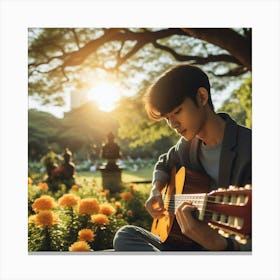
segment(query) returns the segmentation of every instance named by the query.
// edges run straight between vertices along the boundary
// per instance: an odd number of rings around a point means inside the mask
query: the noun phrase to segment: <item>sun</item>
[[[100,110],[109,112],[113,110],[116,106],[116,102],[120,99],[121,96],[119,88],[115,85],[111,83],[107,82],[97,83],[94,87],[92,87],[88,93],[88,99],[96,101],[98,106]]]

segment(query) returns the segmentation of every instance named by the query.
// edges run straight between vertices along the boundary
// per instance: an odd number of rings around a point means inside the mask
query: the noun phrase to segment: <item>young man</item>
[[[149,90],[145,96],[145,106],[148,116],[155,120],[165,119],[169,126],[177,132],[181,137],[177,143],[165,154],[161,155],[154,169],[151,193],[145,205],[148,212],[155,218],[161,218],[165,210],[162,199],[161,190],[169,181],[172,168],[184,166],[191,170],[208,174],[211,179],[209,186],[209,191],[218,187],[241,186],[251,183],[251,130],[239,125],[226,114],[222,113],[215,113],[211,98],[210,87],[207,75],[198,67],[187,65],[180,65],[172,68],[161,76],[158,80]],[[135,226],[125,226],[118,231],[114,239],[114,247],[116,251],[150,251],[181,250],[225,250],[229,251],[238,250],[251,250],[250,240],[246,245],[242,245],[235,241],[233,237],[225,238],[204,222],[200,221],[193,216],[194,206],[186,202],[182,202],[178,207],[175,213],[176,219],[183,235],[192,240],[191,244],[179,246],[171,241],[162,243],[157,236],[146,230]],[[158,202],[158,207],[153,206]]]

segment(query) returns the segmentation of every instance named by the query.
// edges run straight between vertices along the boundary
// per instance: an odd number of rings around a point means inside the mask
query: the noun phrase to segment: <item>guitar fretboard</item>
[[[197,209],[199,212],[198,219],[203,220],[207,201],[207,195],[206,193],[203,193],[199,194],[179,194],[168,196],[163,197],[164,205],[168,212],[174,214],[175,214],[175,211],[179,205],[183,202],[187,202],[192,204],[192,205],[197,207]]]

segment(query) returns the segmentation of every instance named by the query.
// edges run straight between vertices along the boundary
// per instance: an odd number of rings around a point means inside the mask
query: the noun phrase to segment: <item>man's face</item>
[[[200,131],[205,121],[205,107],[198,103],[198,107],[190,98],[186,98],[183,103],[167,114],[164,117],[170,127],[176,131],[180,135],[188,141],[192,140]]]

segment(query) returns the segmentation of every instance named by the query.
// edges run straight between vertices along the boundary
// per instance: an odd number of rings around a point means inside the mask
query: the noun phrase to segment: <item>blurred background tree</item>
[[[116,79],[123,90],[122,97],[114,110],[109,113],[101,111],[96,104],[91,103],[85,104],[66,113],[62,119],[56,118],[50,114],[37,111],[33,109],[29,110],[29,159],[39,159],[47,150],[50,145],[55,152],[63,150],[65,146],[69,147],[76,155],[87,159],[92,153],[93,146],[98,148],[110,130],[117,135],[118,141],[124,154],[137,157],[156,156],[164,151],[176,141],[176,136],[167,126],[164,122],[154,123],[147,118],[142,102],[142,96],[149,85],[153,83],[160,74],[171,66],[180,63],[187,63],[197,65],[208,74],[212,88],[213,102],[224,99],[223,104],[219,104],[216,110],[229,112],[240,124],[251,126],[251,28],[245,28],[63,28],[30,28],[28,32],[28,86],[29,96],[43,105],[61,106],[65,104],[66,97],[82,89],[90,89],[102,73],[106,73]],[[234,84],[234,89],[228,97],[222,96],[226,90]],[[133,92],[128,97],[125,92]]]

